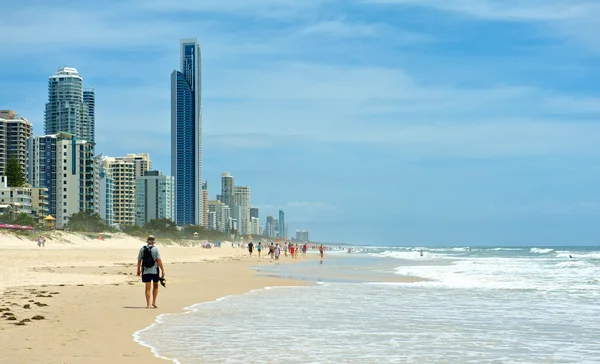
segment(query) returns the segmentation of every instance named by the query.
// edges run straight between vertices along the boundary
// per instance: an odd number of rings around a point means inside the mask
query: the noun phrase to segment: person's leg
[[[152,307],[150,305],[151,286],[151,282],[149,281],[147,282],[145,282],[145,296],[147,304],[147,308],[148,308]]]
[[[153,298],[152,303],[152,307],[157,308],[156,301],[159,287],[159,283],[158,281],[153,283],[153,287],[152,298]]]

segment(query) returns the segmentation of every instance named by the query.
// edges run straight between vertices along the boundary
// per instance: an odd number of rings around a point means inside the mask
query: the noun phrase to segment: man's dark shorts
[[[153,282],[157,283],[159,280],[159,275],[157,274],[143,274],[142,277],[142,282]]]

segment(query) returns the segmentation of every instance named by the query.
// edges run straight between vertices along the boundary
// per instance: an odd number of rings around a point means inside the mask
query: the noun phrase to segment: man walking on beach
[[[145,284],[145,293],[147,308],[157,308],[156,302],[160,277],[164,278],[165,273],[161,257],[157,247],[154,246],[155,240],[154,236],[150,235],[147,240],[147,244],[141,248],[138,254],[137,271],[137,275],[141,276],[142,280]],[[150,300],[151,294],[151,285],[153,281],[152,300],[152,304]]]

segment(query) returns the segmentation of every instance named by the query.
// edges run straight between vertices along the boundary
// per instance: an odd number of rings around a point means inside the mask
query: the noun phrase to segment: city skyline
[[[37,1],[26,13],[18,3],[4,5],[14,15],[0,25],[5,42],[11,51],[1,60],[4,89],[0,91],[1,109],[13,109],[33,123],[36,136],[42,128],[48,76],[60,65],[74,66],[96,90],[96,149],[112,155],[148,151],[160,170],[169,171],[170,93],[168,73],[178,64],[177,40],[188,35],[198,36],[203,52],[204,179],[216,186],[223,171],[230,171],[252,188],[252,197],[261,212],[284,209],[292,229],[307,229],[315,239],[352,242],[437,245],[588,244],[599,243],[600,198],[595,188],[600,177],[600,129],[597,97],[600,75],[596,68],[595,18],[598,9],[585,2],[526,1],[516,9],[496,1],[387,1],[275,2],[251,0],[244,2],[187,2],[174,6],[159,2],[104,2],[102,9],[93,4],[70,4],[69,10],[82,29],[69,39],[61,37],[77,25],[60,22],[63,9]]]

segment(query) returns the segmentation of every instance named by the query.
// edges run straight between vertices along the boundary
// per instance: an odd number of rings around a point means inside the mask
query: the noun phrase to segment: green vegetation
[[[70,216],[66,227],[71,231],[86,232],[101,232],[105,231],[110,230],[109,227],[101,217],[99,214],[89,211],[80,211],[82,212],[75,213]]]
[[[22,169],[17,157],[15,154],[11,154],[8,159],[6,167],[6,172],[8,187],[22,187],[26,185],[26,180],[23,169]]]
[[[0,215],[0,223],[27,226],[35,226],[35,221],[32,215],[27,213],[19,213],[15,216],[9,212],[4,214]]]

